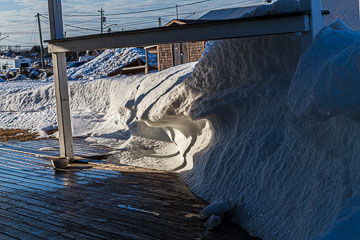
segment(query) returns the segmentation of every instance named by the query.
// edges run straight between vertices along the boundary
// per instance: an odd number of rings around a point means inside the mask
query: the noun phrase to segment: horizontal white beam
[[[142,65],[140,66],[128,67],[122,68],[123,71],[130,70],[142,69],[146,68],[146,65]]]
[[[66,52],[127,47],[142,47],[152,45],[173,43],[197,41],[217,40],[255,36],[269,35],[302,32],[306,32],[310,31],[309,22],[309,17],[310,11],[302,11],[304,12],[287,13],[255,17],[251,17],[226,20],[209,21],[200,23],[157,28],[146,29],[112,33],[60,39],[48,41],[48,48],[50,53]]]

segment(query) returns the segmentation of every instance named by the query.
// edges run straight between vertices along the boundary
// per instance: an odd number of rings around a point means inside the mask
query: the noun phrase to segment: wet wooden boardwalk
[[[0,239],[142,239],[162,239],[166,240],[189,239],[253,239],[237,225],[224,224],[215,231],[207,232],[203,229],[203,221],[197,213],[208,204],[194,196],[184,184],[176,173],[157,171],[125,166],[120,166],[109,164],[96,160],[83,160],[62,171],[55,171],[51,168],[50,161],[46,156],[58,154],[56,149],[51,149],[55,143],[48,140],[20,143],[0,144]],[[95,147],[90,147],[82,142],[76,142],[75,148],[78,155],[88,155],[105,154],[108,149]]]

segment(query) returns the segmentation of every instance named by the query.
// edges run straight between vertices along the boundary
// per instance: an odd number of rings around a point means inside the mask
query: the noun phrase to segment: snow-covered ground
[[[339,21],[320,32],[312,46],[301,56],[300,37],[295,34],[211,42],[207,46],[206,52],[199,62],[182,65],[157,73],[127,77],[70,82],[74,135],[88,136],[88,140],[107,144],[117,149],[109,161],[161,169],[181,171],[182,176],[195,194],[210,202],[226,201],[232,210],[231,220],[239,223],[252,234],[265,239],[287,240],[308,239],[359,239],[360,200],[360,111],[359,106],[360,66],[358,62],[360,51],[360,33],[354,32]],[[0,128],[28,128],[38,131],[55,127],[56,121],[53,83],[23,82],[0,83]]]

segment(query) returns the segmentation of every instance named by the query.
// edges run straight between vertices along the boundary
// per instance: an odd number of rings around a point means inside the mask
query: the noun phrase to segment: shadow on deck
[[[45,155],[58,155],[57,151],[39,151],[39,148],[50,147],[58,142],[52,140],[43,140],[34,142],[18,143],[8,143],[0,146],[0,239],[162,239],[166,240],[189,239],[252,239],[240,226],[227,224],[222,226],[215,231],[205,232],[203,228],[203,221],[198,214],[201,209],[208,204],[194,196],[176,173],[149,170],[134,167],[113,165],[93,160],[71,164],[70,168],[62,171],[54,171],[51,167],[49,159]],[[86,155],[105,154],[106,148],[96,146],[90,147],[86,143],[79,140],[75,145],[76,152]]]

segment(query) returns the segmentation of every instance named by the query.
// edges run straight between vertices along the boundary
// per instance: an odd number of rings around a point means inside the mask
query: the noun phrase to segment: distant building
[[[192,42],[190,43],[178,43],[158,45],[157,53],[158,57],[158,67],[159,71],[181,64],[189,62],[198,61],[201,57],[205,47],[205,42]],[[339,18],[345,22],[351,28],[356,31],[360,31],[360,0],[322,0],[322,5],[324,10],[329,10],[331,14],[323,16],[325,25],[328,25]],[[261,5],[251,5],[253,6],[230,8],[209,11],[197,20],[173,20],[164,26],[170,26],[188,24],[202,22],[212,20],[222,20],[238,18],[242,17],[246,13],[260,6]]]
[[[19,57],[11,58],[0,58],[0,70],[1,72],[4,71],[11,69],[17,69],[15,68],[23,69],[31,66],[31,61],[33,60],[26,58],[21,57],[23,56],[17,56]]]
[[[200,59],[205,48],[205,41],[200,41],[198,42],[177,43],[169,44],[164,44],[158,45],[157,51],[158,61],[158,70],[161,71],[168,68],[178,65],[197,61]],[[166,24],[165,27],[168,27],[178,25],[190,24],[195,23],[204,22],[200,20],[181,20],[175,19]]]

